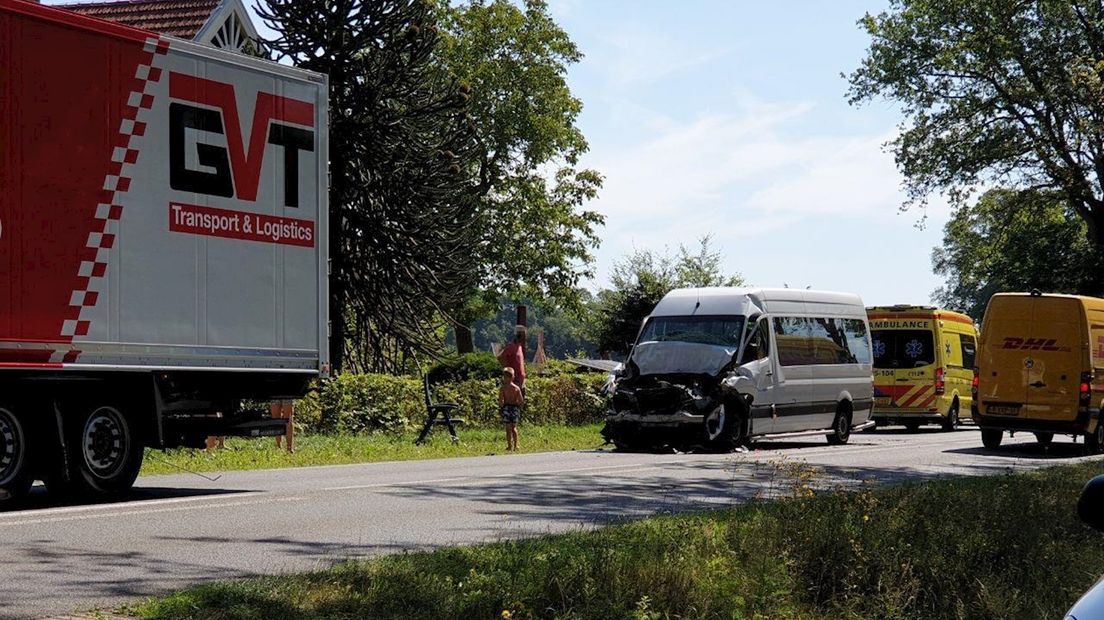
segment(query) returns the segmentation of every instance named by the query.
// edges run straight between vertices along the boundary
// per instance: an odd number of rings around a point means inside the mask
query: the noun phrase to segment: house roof
[[[61,7],[84,15],[108,20],[170,36],[193,40],[210,18],[220,4],[222,0],[125,0],[121,1],[63,4]]]

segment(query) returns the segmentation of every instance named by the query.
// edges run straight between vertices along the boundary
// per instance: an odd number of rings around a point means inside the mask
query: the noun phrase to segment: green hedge
[[[420,428],[426,412],[421,379],[415,377],[348,373],[324,381],[318,390],[296,404],[296,432],[332,434],[396,433]],[[522,420],[523,424],[585,424],[599,421],[605,411],[605,402],[598,392],[606,377],[600,373],[547,376],[529,376],[526,382],[527,403]],[[434,385],[434,401],[460,404],[458,415],[470,426],[496,426],[499,422],[497,381],[489,379],[470,379]]]

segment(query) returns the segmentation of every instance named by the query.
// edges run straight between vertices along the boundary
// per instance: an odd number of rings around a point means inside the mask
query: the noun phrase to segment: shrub
[[[320,398],[320,414],[318,431],[324,433],[360,434],[378,432],[401,432],[409,426],[412,420],[425,412],[421,383],[414,378],[375,374],[359,374],[345,373],[323,383]]]
[[[343,374],[323,382],[317,395],[309,395],[296,405],[296,430],[311,433],[338,434],[364,434],[382,432],[400,432],[420,427],[426,414],[422,382],[418,377],[363,374]],[[605,409],[604,399],[598,394],[605,377],[599,373],[551,376],[533,376],[526,381],[527,404],[523,413],[523,424],[585,424],[600,421]],[[470,426],[495,426],[499,423],[498,402],[498,381],[492,378],[472,378],[432,386],[434,402],[451,402],[459,405],[458,415]]]
[[[431,367],[427,374],[432,384],[439,384],[447,382],[458,382],[473,379],[495,379],[500,375],[502,367],[497,359],[493,354],[486,352],[474,352],[456,356],[448,357]]]

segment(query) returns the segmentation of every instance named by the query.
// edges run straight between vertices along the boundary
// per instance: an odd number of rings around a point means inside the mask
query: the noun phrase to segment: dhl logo
[[[1062,351],[1063,349],[1057,345],[1057,339],[1029,338],[1007,337],[1003,341],[1002,349],[1027,350],[1056,351]]]

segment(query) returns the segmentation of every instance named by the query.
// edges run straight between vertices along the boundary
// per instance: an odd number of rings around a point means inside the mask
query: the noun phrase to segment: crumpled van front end
[[[726,394],[722,384],[723,372],[731,366],[737,351],[737,347],[676,341],[648,341],[638,344],[613,388],[610,413],[603,434],[620,447],[637,446],[676,442],[680,444],[709,441],[709,434],[705,431],[707,418],[713,425],[722,414]]]
[[[645,321],[636,344],[612,385],[611,407],[602,435],[622,449],[667,444],[713,444],[717,448],[731,448],[725,411],[726,391],[722,382],[734,366],[744,338],[748,310],[754,310],[748,297],[728,289],[685,289],[671,292]],[[739,404],[728,402],[729,408]]]

